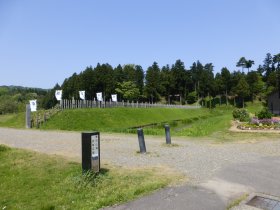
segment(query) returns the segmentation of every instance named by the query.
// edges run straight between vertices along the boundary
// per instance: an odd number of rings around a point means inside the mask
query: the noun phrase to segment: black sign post
[[[95,173],[98,173],[100,170],[100,133],[98,132],[82,132],[82,138],[81,142],[82,148],[82,168],[83,172],[91,171]]]
[[[171,144],[170,128],[169,125],[166,124],[164,127],[165,127],[166,140],[166,144]]]
[[[137,128],[138,138],[140,150],[140,153],[146,153],[146,149],[143,130],[144,129],[140,128],[138,130]]]

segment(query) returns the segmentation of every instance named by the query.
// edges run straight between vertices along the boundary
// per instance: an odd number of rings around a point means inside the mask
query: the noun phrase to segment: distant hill
[[[8,85],[10,86],[4,85],[0,85],[0,88],[6,88],[10,90],[31,90],[35,91],[33,90],[40,91],[48,91],[51,89],[47,89],[32,87],[26,87],[20,86]]]
[[[31,100],[37,99],[37,100],[39,107],[40,107],[45,97],[50,91],[46,89],[38,88],[34,88],[18,86],[9,86],[3,85],[1,86],[0,87],[0,115],[2,114],[11,113],[15,113],[24,111],[25,107],[26,104],[30,102],[28,101]]]

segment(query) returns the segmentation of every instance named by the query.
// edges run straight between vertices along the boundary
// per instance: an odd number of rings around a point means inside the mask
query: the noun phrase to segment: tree
[[[248,73],[246,79],[249,86],[250,94],[252,102],[256,97],[256,96],[262,94],[264,90],[264,83],[261,76],[258,72],[254,71]]]
[[[237,95],[242,99],[242,105],[244,109],[244,98],[248,96],[250,93],[249,86],[244,77],[245,76],[242,76],[236,86],[234,90]]]
[[[202,86],[201,88],[202,82],[203,84],[203,79],[202,77],[204,69],[203,65],[198,61],[196,62],[194,62],[192,66],[190,68],[190,73],[192,82],[194,87],[193,90],[197,92],[198,93],[198,97],[201,96],[205,96],[205,92],[204,91]]]
[[[18,105],[19,105],[17,101],[13,100],[12,96],[7,95],[4,95],[0,96],[0,114],[3,114],[17,112],[18,110]]]
[[[181,103],[184,103],[186,95],[186,94],[187,76],[184,64],[181,60],[177,60],[173,66],[172,64],[171,73],[174,80],[174,84],[173,95],[178,94],[180,95],[180,99]]]
[[[228,106],[228,94],[231,90],[231,83],[230,85],[231,79],[231,74],[229,70],[225,67],[223,69],[222,67],[221,73],[222,87],[224,92],[226,96],[226,103]]]
[[[46,95],[43,99],[42,102],[42,107],[45,109],[49,109],[55,106],[58,102],[55,97],[55,92],[56,90],[60,90],[61,88],[57,83]]]
[[[135,83],[131,81],[125,81],[127,82],[118,83],[117,86],[118,86],[115,91],[123,97],[123,99],[131,101],[133,100],[137,100],[140,94],[140,92],[138,88],[137,88]]]
[[[279,71],[280,71],[280,53],[273,56],[273,63],[276,64],[276,70]]]
[[[246,61],[245,57],[241,57],[237,63],[236,66],[238,67],[242,67],[242,71],[243,73],[243,69],[246,68],[247,59]]]
[[[123,82],[125,77],[122,66],[120,64],[115,68],[114,69],[114,76],[115,80],[117,83],[121,83]]]
[[[150,98],[152,103],[159,100],[160,98],[161,87],[160,78],[160,69],[157,63],[155,61],[152,66],[148,67],[146,74],[146,82],[145,91],[147,98]]]
[[[277,84],[277,88],[279,92],[279,97],[280,95],[280,53],[273,56],[273,65],[276,65],[276,70]]]
[[[140,65],[136,65],[135,68],[135,79],[134,79],[136,86],[139,90],[141,95],[143,95],[144,87],[144,72],[141,66]]]
[[[270,74],[271,73],[274,71],[274,67],[273,58],[270,53],[267,53],[265,58],[263,62],[264,63],[262,68],[264,73],[264,81],[266,81]]]
[[[124,65],[123,69],[124,77],[124,81],[131,81],[135,83],[136,75],[135,69],[135,65],[133,64],[127,64],[125,65]]]
[[[245,62],[247,63],[245,65],[248,70],[249,73],[249,69],[253,66],[251,65],[254,65],[254,61],[253,60],[249,60]]]
[[[113,93],[115,89],[116,83],[114,79],[113,70],[112,66],[108,64],[104,64],[100,65],[97,65],[95,69],[94,68],[95,73],[96,85],[96,90],[102,92],[103,92],[104,98],[105,99],[111,98],[111,94]]]
[[[206,96],[206,94],[209,95],[214,96],[215,85],[214,82],[214,76],[213,72],[214,66],[213,67],[212,63],[206,63],[203,69],[202,80],[202,84],[201,84],[203,89],[205,93]]]
[[[80,75],[82,83],[83,84],[81,89],[79,90],[85,90],[85,97],[86,99],[90,99],[92,100],[95,96],[96,91],[97,93],[96,86],[97,83],[95,74],[96,74],[93,69],[91,65],[90,67],[87,67]]]
[[[175,84],[173,76],[170,69],[169,65],[165,65],[167,66],[163,66],[160,73],[160,77],[161,95],[164,96],[169,105],[171,103],[171,99],[170,96],[172,92],[173,89],[174,91],[174,84]]]

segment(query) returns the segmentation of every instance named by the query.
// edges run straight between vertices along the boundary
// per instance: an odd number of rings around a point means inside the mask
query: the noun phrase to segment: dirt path
[[[136,153],[139,149],[137,135],[107,134],[101,133],[101,162],[111,164],[122,167],[165,167],[183,173],[189,178],[191,183],[200,183],[211,178],[218,171],[229,164],[254,162],[263,157],[270,156],[280,156],[280,141],[270,141],[247,143],[232,143],[218,144],[210,142],[186,140],[181,138],[172,138],[172,142],[178,146],[170,147],[165,146],[163,137],[157,137],[145,136],[147,150],[149,154],[143,155]],[[80,162],[81,158],[81,133],[75,132],[48,131],[0,128],[0,144],[5,144],[14,147],[28,149],[44,153],[60,155],[72,160]]]

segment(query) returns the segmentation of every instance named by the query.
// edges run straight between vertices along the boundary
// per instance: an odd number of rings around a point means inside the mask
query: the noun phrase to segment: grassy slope
[[[25,126],[25,113],[17,113],[19,114],[14,114],[0,115],[0,127],[5,127],[20,128],[24,128]]]
[[[160,123],[167,122],[170,124],[172,136],[189,136],[193,137],[208,136],[212,135],[216,136],[216,133],[225,134],[230,125],[230,121],[232,118],[232,112],[233,108],[224,106],[221,107],[217,106],[216,108],[210,111],[206,108],[196,109],[183,109],[153,108],[147,109],[135,108],[89,109],[85,109],[65,110],[55,115],[42,127],[43,129],[66,130],[82,131],[87,130],[96,130],[102,132],[130,132],[135,133],[137,129],[132,129],[128,130],[128,128],[155,123]],[[19,115],[14,115],[0,116],[0,126],[23,128],[24,126],[24,112]],[[164,135],[163,125],[146,127],[144,129],[145,134],[156,135]],[[263,104],[254,102],[256,103],[247,103],[247,109],[253,114],[261,110]],[[184,123],[180,122],[171,122],[178,119],[186,121]]]
[[[49,121],[43,128],[48,129],[77,130],[79,131],[84,130],[95,130],[109,132],[128,132],[127,128],[154,123],[169,122],[171,129],[172,135],[181,136],[206,136],[219,131],[223,131],[229,128],[230,124],[232,109],[231,107],[219,107],[211,111],[205,108],[197,109],[129,109],[122,108],[104,109],[90,109],[70,110],[66,110],[58,114]],[[156,135],[164,135],[164,130],[162,125],[159,126],[144,128],[145,134]],[[188,119],[190,121],[183,123],[171,122],[178,119],[184,120]],[[128,131],[131,132],[136,132],[136,129]]]
[[[161,108],[143,109],[139,108],[135,109],[131,108],[115,108],[109,109],[91,109],[69,110],[65,110],[59,113],[50,120],[43,128],[48,129],[76,130],[80,131],[83,130],[93,130],[114,132],[121,132],[130,127],[139,126],[153,123],[157,123],[175,120],[180,119],[184,119],[201,116],[209,115],[209,111],[206,109],[167,109]]]
[[[175,175],[160,173],[156,169],[129,170],[112,168],[108,169],[102,169],[102,172],[97,176],[82,176],[80,164],[67,161],[61,158],[49,156],[17,149],[13,149],[0,145],[0,209],[26,209],[30,210],[35,209],[98,209],[104,206],[112,205],[130,200],[165,186],[173,180],[180,178],[179,176]]]

